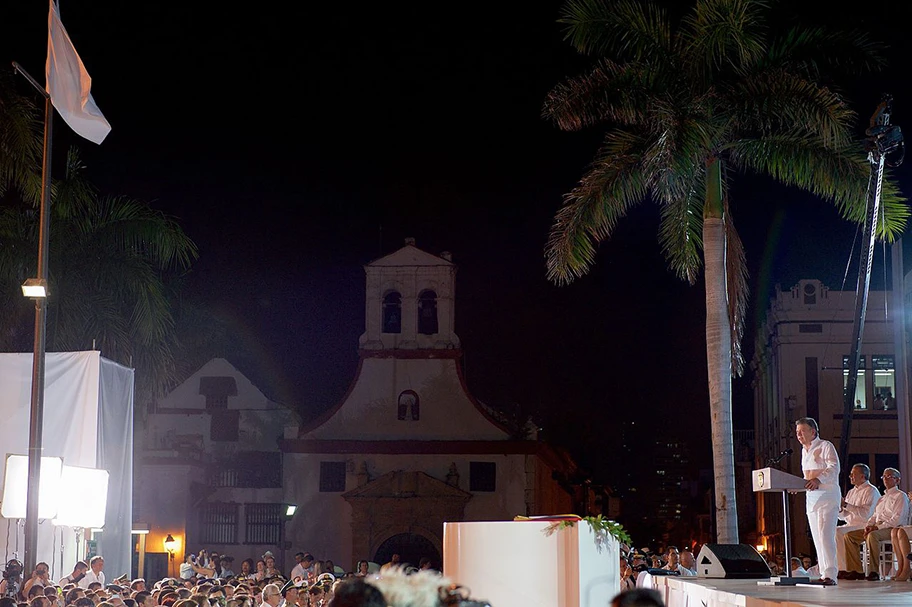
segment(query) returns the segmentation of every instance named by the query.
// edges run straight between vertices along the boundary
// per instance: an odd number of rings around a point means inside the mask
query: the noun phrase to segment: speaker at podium
[[[742,544],[705,544],[700,551],[696,559],[697,569],[697,577],[708,578],[751,579],[766,579],[771,577],[772,573],[766,562],[753,546]]]

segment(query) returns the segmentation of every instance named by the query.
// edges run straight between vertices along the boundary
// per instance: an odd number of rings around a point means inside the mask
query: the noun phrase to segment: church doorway
[[[439,571],[442,567],[440,554],[431,541],[422,535],[410,533],[402,533],[390,537],[379,546],[374,556],[374,562],[382,565],[389,562],[393,554],[399,554],[401,563],[417,567],[422,557],[429,557],[432,562],[431,566]]]

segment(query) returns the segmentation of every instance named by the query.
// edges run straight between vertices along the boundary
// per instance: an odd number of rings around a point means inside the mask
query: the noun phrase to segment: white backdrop
[[[130,571],[131,559],[133,417],[133,370],[104,359],[97,351],[50,353],[46,354],[43,434],[42,439],[43,455],[61,457],[66,465],[106,469],[109,474],[108,498],[105,525],[98,551],[105,559],[105,570],[109,579]],[[3,463],[7,453],[28,454],[29,419],[33,355],[29,354],[0,354],[0,451]],[[68,527],[54,527],[50,521],[40,521],[39,527],[38,561],[44,561],[51,565],[52,578],[56,580],[70,572],[76,559],[75,531]],[[0,518],[0,547],[8,560],[15,552],[23,559],[24,537],[21,521]],[[0,488],[5,473],[0,463]],[[63,499],[78,499],[79,496],[63,496]]]

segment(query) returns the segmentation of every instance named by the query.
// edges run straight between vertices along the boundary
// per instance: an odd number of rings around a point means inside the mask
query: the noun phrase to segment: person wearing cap
[[[293,580],[289,580],[281,587],[281,594],[284,600],[286,606],[290,607],[297,606],[299,598],[299,592],[298,588]]]

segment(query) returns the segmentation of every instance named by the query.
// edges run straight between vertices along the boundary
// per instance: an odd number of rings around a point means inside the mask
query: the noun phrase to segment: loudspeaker
[[[700,551],[697,560],[697,577],[709,578],[764,579],[771,577],[771,571],[763,558],[753,546],[742,544],[705,544]]]

